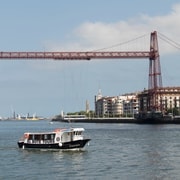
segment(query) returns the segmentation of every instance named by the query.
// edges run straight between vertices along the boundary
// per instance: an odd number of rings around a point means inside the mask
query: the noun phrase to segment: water
[[[30,131],[51,130],[55,128],[69,126],[65,123],[57,123],[50,124],[49,121],[0,121],[0,180],[9,179],[27,180],[48,179],[58,180],[61,179],[89,180],[98,179],[120,179],[124,180],[145,179],[149,180],[168,179],[180,179],[180,125],[147,125],[125,124],[88,124],[84,123],[70,124],[75,127],[84,127],[86,130],[86,135],[91,137],[90,145],[86,147],[84,151],[57,151],[23,150],[18,148],[17,141],[22,134],[26,131]]]

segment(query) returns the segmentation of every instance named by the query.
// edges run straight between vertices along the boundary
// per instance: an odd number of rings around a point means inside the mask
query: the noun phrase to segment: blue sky
[[[55,0],[51,1],[45,0],[33,0],[29,1],[19,0],[15,1],[11,0],[0,0],[0,51],[81,51],[94,50],[106,47],[127,41],[145,34],[147,38],[131,47],[119,47],[115,50],[127,50],[125,48],[130,48],[133,50],[140,46],[148,50],[149,44],[150,33],[155,30],[167,36],[178,43],[180,42],[180,5],[179,0],[137,0],[133,1],[129,0],[124,1],[120,0],[79,0],[75,1],[71,0]],[[0,67],[0,100],[1,102],[0,115],[6,117],[12,115],[12,111],[23,114],[27,113],[40,115],[48,117],[59,114],[62,109],[66,112],[85,110],[85,102],[87,99],[90,103],[90,109],[94,110],[94,97],[100,88],[104,96],[115,96],[123,94],[142,90],[148,86],[148,60],[124,59],[119,60],[102,60],[80,61],[67,61],[17,60],[2,60]],[[159,45],[161,60],[161,67],[164,86],[179,86],[179,80],[180,74],[179,67],[180,63],[179,60],[180,54],[179,50],[170,46],[159,39]]]

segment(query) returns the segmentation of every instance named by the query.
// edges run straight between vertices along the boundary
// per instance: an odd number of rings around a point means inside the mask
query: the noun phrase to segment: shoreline
[[[143,119],[127,118],[88,118],[80,119],[76,118],[72,119],[57,119],[55,118],[50,121],[57,121],[69,123],[69,122],[78,123],[110,123],[119,123],[136,124],[180,124],[180,119],[179,117],[177,118],[170,118],[154,119]]]

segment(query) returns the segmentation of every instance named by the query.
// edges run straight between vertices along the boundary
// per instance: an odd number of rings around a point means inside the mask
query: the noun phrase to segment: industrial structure
[[[180,91],[179,88],[163,88],[162,83],[161,71],[159,53],[157,34],[157,32],[155,31],[151,33],[150,40],[150,50],[148,51],[103,51],[105,52],[99,51],[76,52],[0,52],[0,59],[8,60],[11,59],[32,59],[37,60],[35,59],[40,59],[47,60],[45,59],[62,60],[80,60],[103,59],[117,59],[134,58],[139,59],[148,58],[149,60],[149,74],[148,89],[143,92],[139,94],[138,99],[139,97],[139,111],[161,111],[161,112],[166,110],[168,106],[166,104],[166,99],[163,94],[171,94],[170,92],[176,93],[177,97],[173,96],[176,100],[176,106],[180,106],[177,102],[179,102]]]

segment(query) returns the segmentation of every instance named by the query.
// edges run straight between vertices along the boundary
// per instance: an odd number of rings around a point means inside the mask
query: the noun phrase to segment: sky
[[[0,51],[89,51],[101,49],[113,46],[119,44],[115,49],[106,49],[122,51],[127,50],[131,51],[136,50],[149,50],[150,43],[149,41],[151,32],[156,31],[160,34],[165,36],[177,43],[178,48],[171,46],[166,42],[158,38],[163,86],[179,86],[180,68],[180,4],[179,0],[134,0],[136,1],[128,0],[85,0],[55,0],[51,1],[47,0],[33,0],[29,1],[21,0],[0,0]],[[148,71],[149,59],[125,59],[107,60],[75,61],[32,60],[14,60],[0,60],[0,116],[5,117],[10,117],[15,112],[22,115],[35,113],[40,116],[49,117],[59,114],[63,109],[64,113],[85,110],[86,99],[90,104],[90,109],[94,111],[94,97],[101,88],[102,96],[117,96],[126,93],[141,91],[145,88],[148,88]],[[135,40],[134,43],[127,43],[123,46],[124,42],[128,42],[141,36],[144,38]]]

